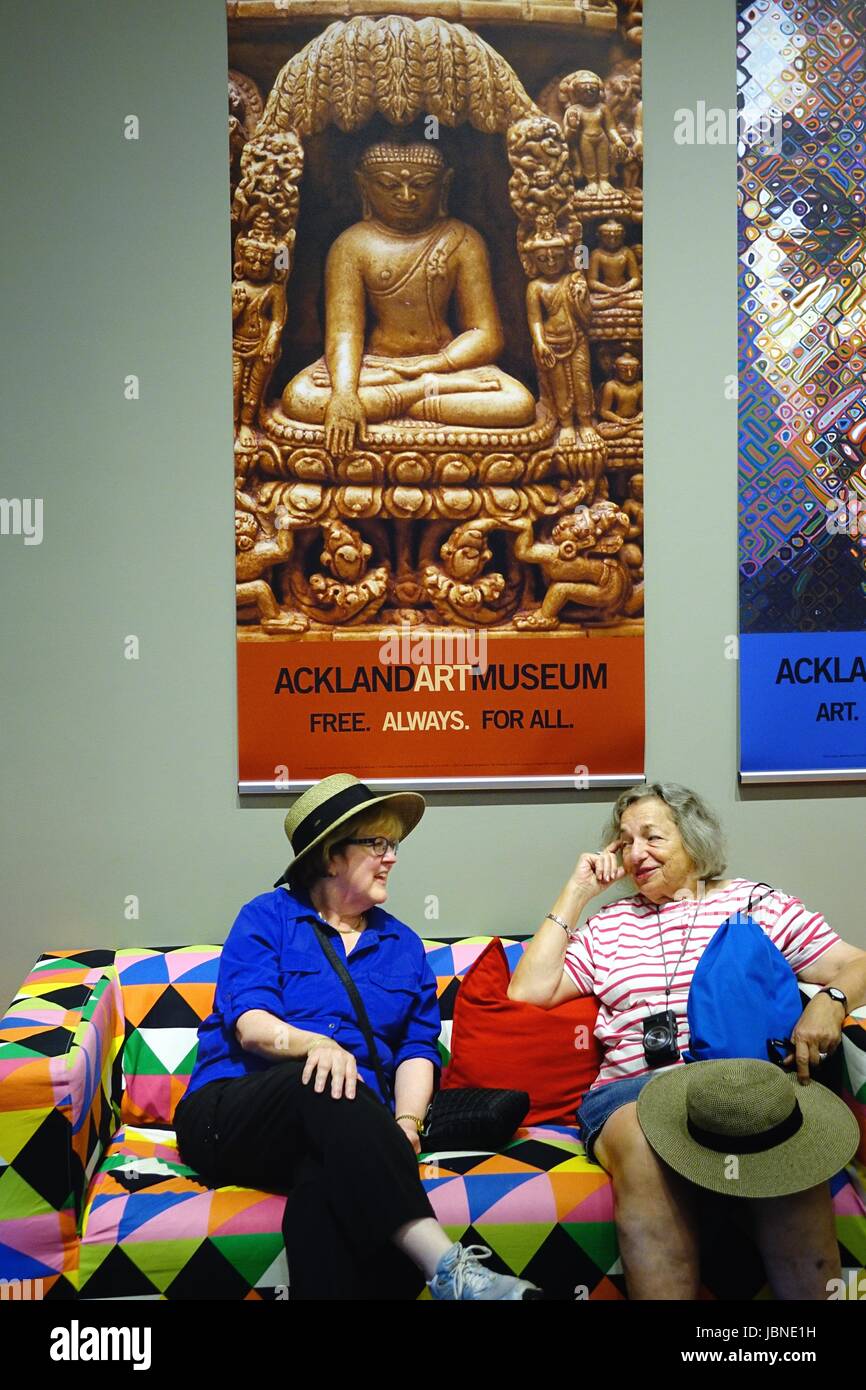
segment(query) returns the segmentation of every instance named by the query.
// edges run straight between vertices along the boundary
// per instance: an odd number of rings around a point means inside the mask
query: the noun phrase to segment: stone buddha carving
[[[435,144],[384,142],[369,146],[355,171],[362,197],[363,219],[338,236],[328,255],[325,274],[325,355],[290,381],[282,395],[283,410],[292,419],[324,426],[326,448],[340,457],[366,437],[366,424],[396,419],[489,429],[525,426],[535,419],[535,401],[526,387],[494,365],[505,344],[484,241],[473,228],[446,213],[452,173]],[[459,331],[453,333],[447,318],[451,308]]]

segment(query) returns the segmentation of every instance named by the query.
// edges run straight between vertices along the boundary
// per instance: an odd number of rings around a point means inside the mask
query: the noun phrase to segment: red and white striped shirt
[[[591,918],[566,949],[564,967],[582,994],[594,994],[600,1006],[595,1035],[604,1049],[604,1063],[591,1089],[652,1070],[646,1066],[643,1043],[643,1019],[668,1007],[677,1015],[679,1053],[690,1045],[686,1013],[689,988],[697,963],[717,928],[736,911],[746,912],[755,882],[735,878],[725,889],[705,900],[677,900],[660,905],[660,919],[653,904],[640,894],[607,905]],[[806,969],[840,939],[820,914],[810,912],[799,899],[762,887],[755,893],[751,915],[787,960],[795,974]],[[665,970],[671,989],[669,1001],[665,997]],[[681,960],[681,954],[691,922],[695,921]]]

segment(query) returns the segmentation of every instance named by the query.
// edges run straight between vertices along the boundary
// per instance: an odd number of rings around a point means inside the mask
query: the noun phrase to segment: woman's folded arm
[[[236,1038],[243,1049],[271,1060],[301,1059],[307,1056],[311,1044],[315,1041],[326,1040],[323,1035],[294,1027],[263,1009],[250,1009],[239,1016],[235,1029]]]
[[[586,852],[580,855],[573,871],[544,921],[527,947],[512,976],[508,992],[510,999],[532,1003],[544,1008],[552,1008],[568,999],[592,993],[592,970],[590,960],[568,962],[574,967],[568,972],[565,968],[566,949],[583,910],[593,898],[625,874],[617,859],[620,841],[613,841],[599,852]]]

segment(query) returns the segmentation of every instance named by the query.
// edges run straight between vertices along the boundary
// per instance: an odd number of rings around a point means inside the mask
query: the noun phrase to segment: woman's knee
[[[594,1143],[594,1153],[599,1162],[612,1175],[646,1162],[652,1152],[637,1120],[637,1102],[630,1102],[616,1110],[607,1119]]]
[[[616,1111],[609,1118],[595,1143],[595,1155],[612,1177],[618,1206],[632,1198],[642,1203],[654,1195],[676,1204],[686,1218],[696,1210],[699,1192],[695,1185],[678,1174],[660,1159],[645,1137],[637,1119],[637,1104],[632,1102]]]
[[[659,1186],[692,1188],[664,1164],[649,1144],[637,1119],[637,1102],[630,1102],[613,1113],[606,1122],[594,1145],[595,1156],[612,1177],[620,1194],[631,1186],[646,1190],[650,1186]]]

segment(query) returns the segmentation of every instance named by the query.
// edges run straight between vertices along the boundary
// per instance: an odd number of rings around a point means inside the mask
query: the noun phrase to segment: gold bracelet
[[[417,1132],[421,1134],[423,1127],[423,1121],[414,1115],[408,1114],[402,1114],[395,1117],[397,1123],[404,1119],[410,1119],[415,1123]]]

